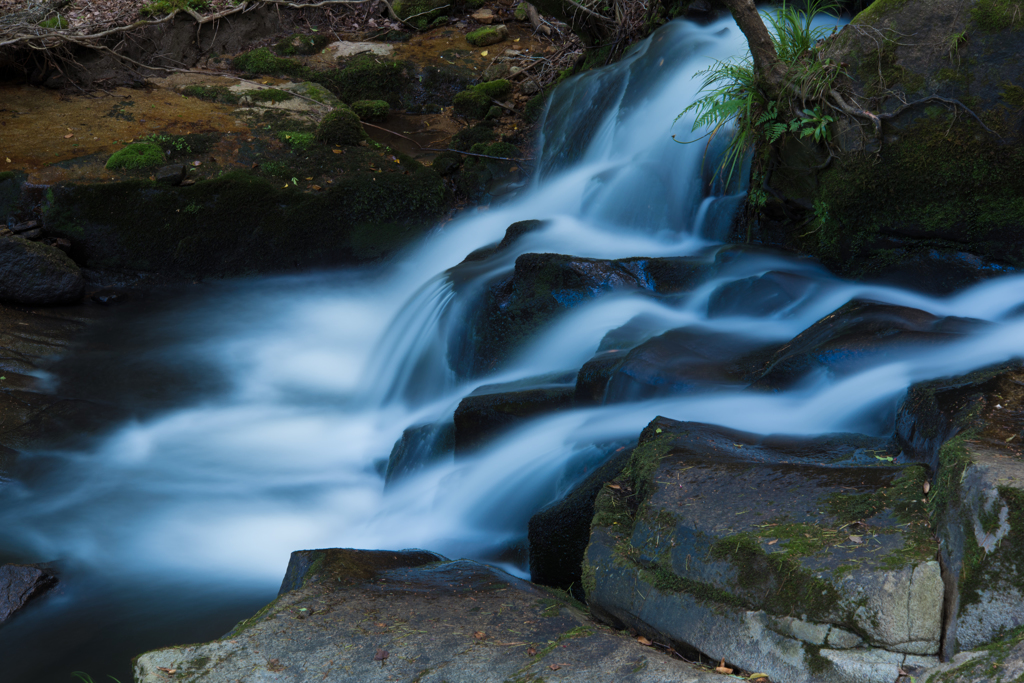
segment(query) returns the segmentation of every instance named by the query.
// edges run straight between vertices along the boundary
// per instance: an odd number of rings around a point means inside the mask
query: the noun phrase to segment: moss
[[[909,0],[875,0],[872,4],[858,14],[851,20],[851,24],[858,25],[875,25],[885,14],[890,14],[902,8]]]
[[[910,71],[898,63],[896,51],[899,45],[896,32],[891,32],[884,36],[878,49],[866,53],[861,60],[857,70],[858,77],[864,84],[864,93],[870,97],[883,96],[897,84],[901,84],[907,93],[919,91],[926,85],[926,79]]]
[[[4,171],[0,173],[0,183],[11,179],[15,177],[16,173],[13,171]]]
[[[308,75],[311,71],[301,64],[290,59],[275,56],[268,48],[259,48],[238,56],[232,60],[232,66],[237,69],[246,73],[262,75],[283,75],[297,77]]]
[[[551,92],[554,88],[546,88],[545,90],[531,98],[527,103],[523,111],[523,116],[526,121],[530,123],[536,123],[540,121]]]
[[[387,117],[390,111],[390,106],[386,101],[380,100],[360,100],[352,103],[350,107],[361,120],[375,123],[384,121]]]
[[[593,47],[585,49],[585,55],[583,64],[580,70],[584,71],[603,66],[607,63],[613,46],[611,44],[600,47]]]
[[[327,34],[315,34],[309,35],[296,33],[281,39],[274,46],[274,50],[277,54],[282,56],[303,55],[312,55],[318,53],[328,45],[331,41],[331,37]]]
[[[808,669],[813,675],[819,676],[828,671],[831,667],[831,662],[821,654],[821,646],[808,643],[803,643],[804,653],[804,659]]]
[[[1007,173],[1006,169],[1024,167],[1024,145],[1004,145],[967,118],[938,108],[921,116],[903,131],[898,140],[886,142],[878,153],[851,153],[823,173],[815,200],[828,206],[828,218],[818,229],[799,238],[797,247],[818,256],[845,275],[863,276],[882,265],[862,258],[887,234],[916,234],[918,243],[928,248],[967,250],[989,260],[1024,266],[1024,240],[1014,239],[1024,228],[1024,175]]]
[[[489,143],[497,140],[497,134],[491,124],[478,124],[478,125],[465,128],[457,133],[452,139],[450,146],[454,149],[462,151],[468,151],[474,146],[481,143]]]
[[[278,133],[278,138],[296,150],[307,150],[314,142],[316,136],[312,133],[306,132],[286,131],[282,131]]]
[[[484,26],[480,28],[470,32],[465,37],[466,41],[471,45],[479,47],[485,47],[502,41],[503,39],[500,28],[493,26]]]
[[[58,14],[41,21],[38,25],[43,28],[50,29],[57,29],[61,30],[66,29],[70,26],[68,19],[63,15]]]
[[[528,18],[528,3],[524,2],[521,2],[516,5],[514,12],[514,18],[518,21],[526,21]]]
[[[453,100],[453,104],[457,113],[473,118],[483,118],[491,107],[492,99],[500,99],[506,97],[511,91],[511,84],[506,79],[500,79],[471,87],[457,94]]]
[[[411,23],[421,30],[426,28],[433,21],[441,16],[445,7],[450,4],[445,0],[397,0],[393,5],[393,9],[398,17],[404,20],[411,19]]]
[[[264,619],[277,604],[281,597],[278,597],[263,607],[252,616],[236,624],[224,637],[225,639],[236,637],[248,630]]]
[[[994,32],[1012,29],[1018,30],[1024,26],[1024,0],[978,0],[971,9],[971,17],[980,29],[987,32]]]
[[[186,87],[181,90],[182,94],[188,97],[192,97],[203,100],[228,104],[237,104],[240,100],[239,94],[233,92],[226,86],[216,86],[192,85]]]
[[[114,153],[106,162],[105,167],[112,170],[136,170],[154,168],[163,164],[165,160],[163,150],[156,144],[145,142],[132,144]]]
[[[1011,577],[1020,576],[1019,568],[1024,566],[1024,490],[1004,486],[998,488],[999,497],[1008,510],[1008,531],[1001,541],[996,552],[988,554],[974,540],[973,525],[965,524],[965,535],[966,539],[963,566],[960,579],[960,609],[981,601],[983,592]],[[998,515],[1000,501],[996,500],[994,513]]]
[[[438,154],[434,159],[431,167],[442,176],[446,176],[450,175],[459,169],[463,163],[463,156],[456,153],[446,151]]]
[[[329,145],[356,145],[367,137],[358,116],[349,108],[339,108],[329,114],[322,120],[317,129],[316,138],[319,142]]]
[[[253,90],[245,93],[245,96],[253,102],[281,102],[292,98],[291,94],[283,90],[272,88],[262,88],[264,89]]]
[[[1024,112],[1024,87],[1019,86],[1009,83],[1004,83],[1002,87],[1002,98],[1013,107]]]
[[[209,0],[155,0],[143,6],[140,10],[140,14],[144,16],[165,16],[179,10],[187,9],[198,12],[209,9]]]
[[[340,64],[338,69],[310,73],[307,79],[323,85],[344,102],[352,102],[362,100],[383,100],[393,107],[400,107],[403,103],[404,94],[411,84],[407,63],[390,60],[379,60],[367,55],[358,55]]]

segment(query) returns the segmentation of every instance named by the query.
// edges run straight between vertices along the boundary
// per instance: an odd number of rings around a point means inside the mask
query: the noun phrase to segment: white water
[[[1011,315],[1024,301],[1024,277],[1006,276],[946,298],[839,280],[811,262],[751,250],[685,297],[667,300],[639,294],[610,296],[571,310],[519,352],[499,376],[464,380],[447,367],[447,339],[463,319],[475,293],[527,252],[565,253],[598,258],[704,255],[721,236],[736,198],[714,196],[703,163],[704,145],[676,146],[669,136],[690,137],[688,122],[671,123],[695,94],[694,71],[746,48],[731,21],[702,28],[680,22],[665,28],[621,64],[576,80],[556,98],[543,135],[537,182],[514,201],[466,216],[438,230],[418,248],[381,269],[227,284],[161,320],[175,334],[147,349],[167,366],[214,376],[218,388],[116,429],[87,450],[35,455],[59,464],[31,483],[5,483],[0,521],[5,546],[32,560],[63,559],[88,574],[111,576],[126,586],[151,586],[147,599],[166,606],[180,582],[273,594],[292,550],[317,547],[428,548],[447,555],[490,559],[522,573],[505,549],[522,544],[529,515],[564,492],[608,452],[592,444],[632,440],[655,415],[714,423],[756,432],[809,434],[844,430],[882,433],[898,398],[913,381],[965,371],[1021,354],[1024,320]],[[472,458],[430,466],[385,488],[379,467],[407,426],[449,418],[459,400],[479,385],[577,369],[592,356],[606,333],[643,314],[654,333],[690,325],[764,341],[784,342],[855,297],[923,309],[939,316],[965,316],[993,321],[982,334],[838,380],[823,375],[781,395],[728,391],[573,411],[535,420]],[[708,318],[708,298],[722,284],[773,270],[800,274],[816,283],[804,298],[771,315]],[[471,251],[501,239],[508,224],[525,219],[548,219],[548,228],[525,236],[489,270],[453,282],[443,274]],[[134,627],[136,614],[124,610],[109,618],[113,636]]]

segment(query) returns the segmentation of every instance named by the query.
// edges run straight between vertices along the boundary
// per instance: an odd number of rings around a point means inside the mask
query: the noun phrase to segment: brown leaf
[[[70,133],[66,135],[63,137],[66,139],[72,138],[73,137],[73,133]]]
[[[926,481],[923,484],[923,491],[926,495],[930,490],[930,482]]]
[[[384,649],[378,649],[374,656],[374,661],[379,661],[383,663],[389,656],[389,652]]]
[[[532,656],[536,655],[537,651],[534,647],[529,647],[527,651],[528,656]]]
[[[638,636],[636,640],[642,645],[648,646],[652,645],[652,641],[642,636]]]
[[[376,626],[380,628],[386,628],[386,624],[384,623],[377,623]]]
[[[164,667],[156,667],[160,670],[163,671],[168,674],[172,675],[176,673],[177,670],[175,669]]]
[[[486,633],[481,631],[478,631],[473,634],[474,639],[481,640],[488,638]]]
[[[722,658],[719,666],[715,668],[715,671],[722,674],[733,674],[733,669],[725,666],[724,662],[724,658]]]
[[[310,187],[314,190],[318,191],[322,189],[321,186],[317,185],[313,185]]]
[[[336,154],[341,154],[342,152],[342,150],[338,149],[332,149],[332,152]]]
[[[777,543],[778,541],[778,539],[774,539],[770,541],[769,540],[768,545],[773,545]]]
[[[559,670],[562,667],[558,664],[550,664],[548,668],[553,671]]]
[[[617,484],[614,484],[610,483],[606,485],[610,488],[616,490],[621,490],[621,486]]]

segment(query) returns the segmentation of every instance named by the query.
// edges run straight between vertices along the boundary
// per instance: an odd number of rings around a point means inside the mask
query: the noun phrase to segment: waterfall
[[[721,195],[708,168],[721,147],[674,144],[671,136],[690,139],[690,122],[674,118],[696,95],[695,71],[745,49],[744,39],[730,19],[705,26],[673,21],[613,66],[577,76],[555,91],[541,131],[537,177],[516,198],[483,211],[468,211],[389,265],[359,271],[230,282],[188,295],[158,320],[177,334],[148,339],[145,350],[99,329],[89,361],[124,375],[126,355],[145,353],[166,372],[201,373],[217,380],[190,396],[175,396],[76,449],[25,454],[26,477],[0,487],[0,536],[9,556],[25,561],[59,560],[67,567],[67,590],[4,630],[0,645],[6,663],[55,628],[96,664],[166,643],[211,638],[273,596],[292,550],[317,547],[428,548],[446,555],[485,559],[524,576],[525,523],[536,510],[556,499],[657,415],[757,432],[808,434],[842,430],[886,433],[899,395],[914,381],[968,370],[1018,355],[1024,330],[1022,277],[1006,275],[947,298],[839,279],[811,261],[751,248],[725,252],[720,245],[742,197]],[[534,419],[479,451],[457,459],[445,454],[385,486],[383,473],[393,446],[407,428],[449,420],[459,401],[485,384],[520,382],[521,386],[575,373],[600,347],[608,332],[634,323],[646,339],[686,326],[753,344],[783,343],[853,299],[867,299],[985,321],[969,336],[930,346],[908,357],[881,359],[849,377],[815,375],[788,391],[762,394],[733,388],[570,410]],[[655,298],[642,288],[567,306],[559,318],[513,351],[502,368],[489,376],[453,368],[452,357],[469,351],[452,343],[491,286],[509,275],[523,253],[558,253],[599,259],[682,257],[719,265],[711,277],[685,294]],[[777,272],[806,283],[800,296],[773,310],[709,312],[723,286]],[[47,662],[40,653],[9,670],[12,680],[65,680],[72,655]],[[509,224],[531,218],[546,222],[487,261],[459,266],[467,254],[500,240]]]

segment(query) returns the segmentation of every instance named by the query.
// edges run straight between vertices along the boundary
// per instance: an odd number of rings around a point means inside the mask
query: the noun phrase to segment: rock
[[[468,33],[465,37],[467,42],[476,47],[484,47],[504,41],[509,37],[508,29],[503,25],[486,26]]]
[[[403,20],[409,20],[418,28],[425,29],[436,19],[442,16],[444,9],[450,5],[446,0],[396,0],[393,6],[396,15]]]
[[[714,263],[698,257],[659,258],[633,258],[617,260],[588,259],[556,254],[523,254],[517,258],[513,272],[491,285],[478,312],[471,316],[463,333],[468,338],[451,346],[449,361],[459,373],[478,374],[495,369],[516,348],[564,310],[584,304],[610,292],[634,292],[655,295],[673,294],[693,287],[711,272]]]
[[[817,322],[779,349],[765,361],[754,387],[775,390],[790,388],[815,372],[825,372],[834,377],[846,376],[878,362],[880,356],[892,361],[915,354],[928,345],[948,343],[952,340],[975,331],[988,323],[978,320],[952,317],[940,318],[921,310],[855,299]]]
[[[486,25],[492,24],[495,18],[493,11],[489,9],[478,9],[470,15],[472,20]]]
[[[34,220],[30,220],[23,223],[11,225],[9,229],[12,233],[19,234],[34,230],[40,227],[39,221]]]
[[[455,447],[455,428],[453,422],[440,422],[413,426],[405,429],[402,436],[395,444],[389,457],[385,474],[385,487],[401,478],[426,466],[451,458]]]
[[[520,84],[520,92],[525,95],[531,96],[540,93],[541,87],[535,80],[527,79]]]
[[[757,367],[756,360],[775,349],[777,345],[766,346],[762,343],[749,340],[736,333],[723,334],[690,326],[666,332],[625,351],[621,348],[611,348],[599,353],[580,369],[576,386],[577,403],[595,405],[642,400],[661,396],[678,395],[732,386],[743,387],[752,380]]]
[[[19,235],[22,239],[33,241],[39,240],[42,236],[42,230],[38,228],[34,229],[23,232]]]
[[[822,288],[828,284],[819,277],[807,277],[800,274],[777,271],[770,271],[762,275],[732,281],[716,289],[708,299],[708,318],[743,315],[748,316],[767,316],[793,306],[799,301],[809,295],[819,293]]]
[[[459,277],[459,267],[465,264],[482,261],[504,252],[527,233],[542,229],[548,225],[548,221],[532,220],[523,220],[512,224],[507,228],[504,236],[501,241],[475,250],[466,256],[463,263],[448,272],[454,277]]]
[[[80,270],[70,258],[59,249],[43,244],[29,241],[20,237],[0,237],[0,300],[27,305],[54,305],[74,303],[80,300],[84,291],[84,282]]]
[[[914,0],[907,2],[875,2],[827,42],[819,58],[845,65],[847,93],[874,113],[893,115],[881,122],[880,135],[860,128],[862,121],[837,116],[829,148],[793,138],[772,151],[767,183],[771,190],[761,233],[763,241],[784,244],[819,257],[840,273],[863,278],[889,274],[901,264],[930,258],[928,254],[967,254],[1001,266],[1024,266],[1024,175],[1004,171],[1024,165],[1024,95],[1017,66],[1024,58],[1024,42],[1020,38],[1021,17],[1016,3],[988,0]],[[898,39],[899,34],[917,36],[912,43]],[[810,230],[792,229],[809,220]],[[821,164],[832,155],[836,163]]]
[[[367,136],[359,118],[353,110],[347,107],[335,109],[322,120],[316,129],[316,139],[324,144],[349,146],[356,145],[365,140]]]
[[[361,120],[374,123],[383,122],[387,118],[390,111],[390,106],[386,101],[380,100],[360,100],[352,103],[351,109]]]
[[[456,457],[476,451],[498,436],[521,425],[530,418],[571,407],[575,390],[572,384],[548,384],[517,391],[504,391],[507,385],[487,385],[479,388],[461,401],[455,412],[455,453]]]
[[[1024,364],[1017,361],[962,376],[913,385],[897,414],[897,436],[908,455],[937,471],[928,496],[938,532],[945,579],[947,620],[942,654],[947,660],[959,651],[985,645],[1009,630],[1024,625],[1024,469],[1019,450],[1024,412]]]
[[[855,434],[808,438],[761,437],[716,427],[657,418],[645,430],[622,476],[599,493],[583,571],[584,588],[593,614],[611,623],[656,630],[660,637],[781,681],[827,683],[895,680],[896,666],[912,661],[934,664],[942,630],[943,583],[921,490],[928,471],[921,465],[895,467],[882,458],[896,455],[887,441]]]
[[[247,683],[278,678],[296,683],[330,680],[372,681],[382,678],[427,683],[496,683],[513,680],[553,680],[581,683],[718,682],[720,678],[594,623],[568,602],[492,567],[465,560],[451,561],[424,551],[366,551],[333,549],[294,552],[278,598],[223,638],[206,644],[172,647],[143,654],[135,660],[136,683],[164,683],[167,669],[211,683]]]
[[[527,10],[527,2],[521,2],[516,5],[514,12],[514,18],[518,21],[528,21]]]
[[[157,170],[154,175],[155,179],[158,183],[174,186],[180,185],[185,178],[186,172],[186,168],[184,164],[173,164],[164,166]]]
[[[58,582],[56,575],[49,569],[34,565],[0,564],[0,624],[4,623],[16,612],[21,609],[32,600],[41,596],[56,586]]]
[[[499,79],[503,79],[510,75],[510,66],[508,62],[502,61],[498,61],[486,68],[481,75],[481,81],[486,82],[494,81]]]
[[[562,498],[530,517],[528,531],[530,575],[533,582],[570,591],[574,597],[580,600],[585,599],[582,583],[582,566],[589,539],[590,526],[594,515],[594,501],[605,484],[619,475],[631,456],[632,449],[628,447],[618,447],[603,464]]]
[[[500,79],[479,84],[466,89],[456,95],[453,100],[453,105],[457,113],[473,118],[484,118],[492,104],[492,99],[500,99],[506,97],[511,91],[511,84],[506,80]]]

